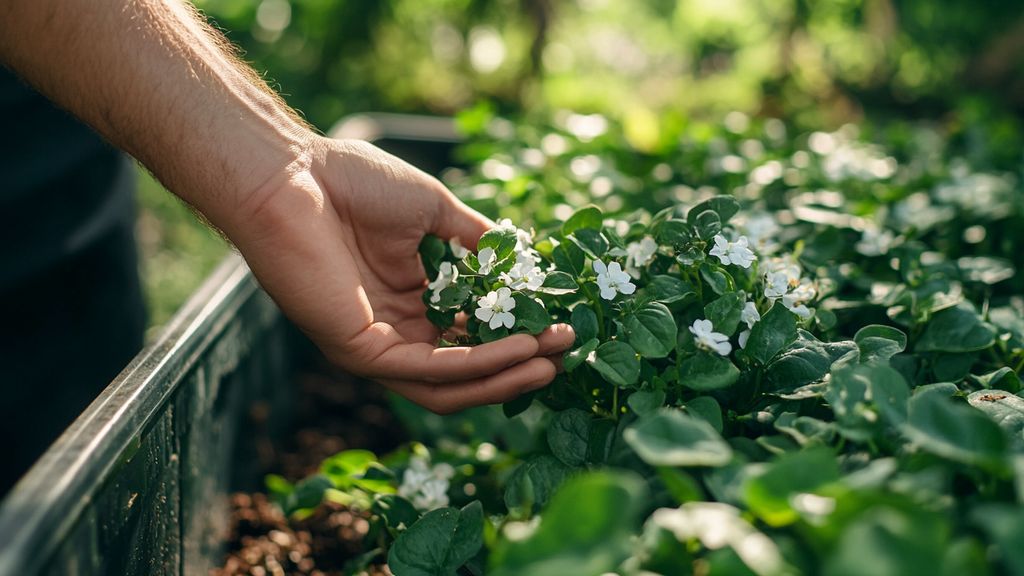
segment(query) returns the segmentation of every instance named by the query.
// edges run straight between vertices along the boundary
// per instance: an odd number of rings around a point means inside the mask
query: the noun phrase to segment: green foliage
[[[477,501],[462,509],[442,508],[429,512],[398,537],[388,553],[388,565],[394,573],[411,576],[454,576],[458,570],[477,553],[483,544],[482,537],[484,519],[481,504]]]
[[[415,436],[426,443],[379,462],[359,452],[331,458],[322,470],[331,483],[320,496],[369,506],[380,546],[388,550],[436,510],[479,500],[485,516],[484,545],[462,572],[505,574],[707,573],[740,574],[924,574],[1012,572],[1019,559],[1008,548],[1024,514],[1024,404],[1018,372],[1024,365],[1023,281],[1015,272],[1024,260],[1013,239],[1024,222],[1024,196],[1014,176],[991,173],[963,161],[955,171],[944,166],[941,139],[925,154],[908,134],[872,143],[844,131],[773,140],[762,123],[735,130],[683,132],[678,145],[640,156],[623,145],[625,129],[608,122],[601,137],[579,138],[564,123],[548,128],[524,122],[511,140],[480,135],[479,162],[505,162],[531,193],[518,195],[473,168],[450,184],[494,217],[509,216],[482,244],[497,253],[488,271],[473,254],[459,262],[438,242],[424,242],[425,270],[455,265],[460,274],[432,302],[433,288],[424,295],[428,318],[444,329],[458,313],[468,317],[466,334],[445,345],[472,345],[514,333],[536,333],[554,322],[569,322],[577,333],[552,384],[496,409],[435,421],[412,411],[412,423],[435,422],[435,432]],[[513,326],[492,328],[481,303],[503,288],[511,295]],[[543,151],[556,135],[564,149]],[[529,149],[541,153],[545,162],[527,161]],[[276,482],[275,494],[293,491],[287,483]],[[498,185],[493,198],[477,192]]]

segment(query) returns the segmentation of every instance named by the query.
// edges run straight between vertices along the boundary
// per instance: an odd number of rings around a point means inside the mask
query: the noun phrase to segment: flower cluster
[[[424,512],[447,506],[449,502],[448,492],[450,481],[455,476],[455,470],[450,464],[442,463],[431,466],[429,461],[425,458],[413,456],[410,460],[402,478],[402,482],[398,489],[398,494],[411,502],[416,509]]]
[[[789,256],[770,259],[764,271],[764,294],[766,298],[773,302],[780,299],[787,309],[802,318],[810,318],[812,311],[807,305],[817,297],[817,290],[813,281],[807,277],[803,277],[800,266]]]

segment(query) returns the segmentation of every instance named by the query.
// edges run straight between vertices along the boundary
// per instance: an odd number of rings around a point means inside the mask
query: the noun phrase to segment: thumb
[[[474,251],[481,236],[496,225],[493,221],[461,202],[450,192],[446,191],[446,199],[442,200],[441,213],[435,221],[435,229],[430,232],[445,240],[457,238],[462,245]]]

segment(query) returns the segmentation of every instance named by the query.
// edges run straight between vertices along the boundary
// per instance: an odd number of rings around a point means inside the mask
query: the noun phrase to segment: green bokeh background
[[[714,122],[734,109],[752,115],[783,117],[803,127],[834,128],[844,123],[904,118],[970,123],[982,118],[1003,127],[1009,141],[1018,141],[1017,125],[1024,109],[1024,13],[1019,2],[988,0],[197,0],[196,4],[242,51],[242,55],[314,125],[325,131],[347,114],[368,111],[450,114],[485,99],[510,116],[566,109],[603,113],[622,122],[632,146],[641,150],[658,145],[663,126],[698,119]],[[225,242],[195,219],[189,210],[140,170],[139,232],[152,327],[165,321],[228,250]]]

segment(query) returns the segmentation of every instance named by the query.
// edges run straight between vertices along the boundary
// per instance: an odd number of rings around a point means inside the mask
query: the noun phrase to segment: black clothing
[[[135,167],[125,155],[110,147],[99,136],[0,68],[0,435],[5,445],[0,463],[0,497],[142,347],[145,319],[134,239],[134,207]]]

